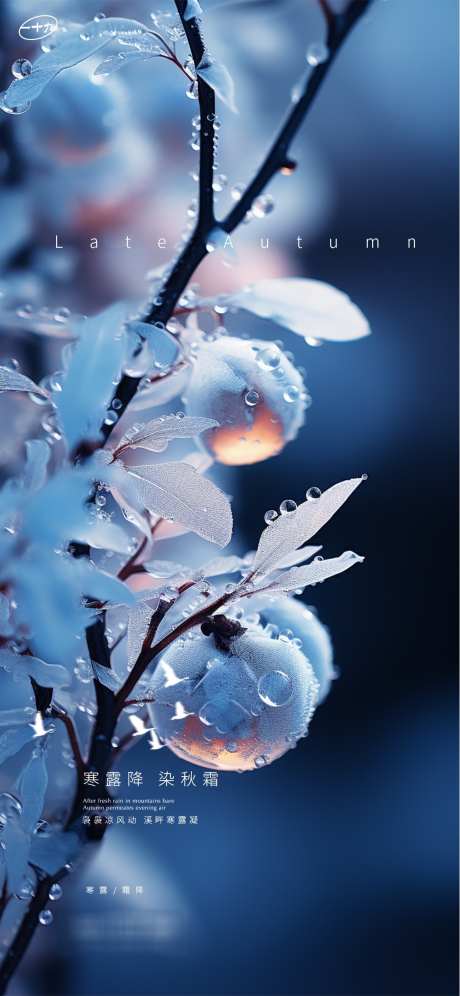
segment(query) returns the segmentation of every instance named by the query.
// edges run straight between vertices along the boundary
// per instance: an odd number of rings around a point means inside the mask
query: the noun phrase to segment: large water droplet
[[[297,505],[295,501],[291,499],[286,499],[281,502],[280,507],[280,513],[283,515],[288,515],[293,513],[297,510]]]
[[[260,397],[257,391],[253,389],[249,389],[246,393],[244,399],[247,406],[252,407],[256,406],[260,399]]]
[[[318,501],[321,496],[321,490],[317,487],[310,487],[306,493],[306,497],[308,501]]]
[[[49,893],[49,899],[53,901],[58,901],[62,897],[63,893],[62,887],[58,883],[54,883],[50,888]]]
[[[287,674],[279,670],[273,670],[262,675],[258,683],[258,692],[261,699],[265,704],[271,707],[280,707],[286,704],[292,696],[293,689],[291,680]]]
[[[32,63],[28,59],[20,58],[13,62],[11,69],[12,74],[16,79],[20,79],[24,78],[29,75],[32,71]]]
[[[51,910],[43,910],[39,915],[38,919],[39,919],[40,924],[45,925],[50,925],[53,921],[54,918]]]
[[[257,364],[263,369],[273,371],[279,367],[281,360],[281,354],[276,346],[269,346],[260,350],[257,355]]]
[[[298,398],[300,394],[299,388],[295,385],[289,385],[286,389],[283,394],[283,398],[287,403],[291,403],[295,402]]]

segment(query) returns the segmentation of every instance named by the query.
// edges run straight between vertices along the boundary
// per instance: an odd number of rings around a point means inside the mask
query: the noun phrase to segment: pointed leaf
[[[281,573],[267,588],[271,591],[291,591],[324,581],[328,578],[347,570],[356,564],[363,562],[364,558],[351,551],[347,551],[337,558],[319,559],[306,566],[296,567]]]
[[[323,548],[320,544],[319,546],[305,546],[298,550],[294,551],[281,559],[277,564],[277,569],[288,568],[302,563],[319,552]]]
[[[292,513],[281,515],[262,532],[253,565],[257,574],[266,573],[278,565],[280,561],[302,545],[320,530],[323,525],[328,521],[362,482],[362,478],[344,481],[333,486],[323,493],[318,499],[305,501]]]

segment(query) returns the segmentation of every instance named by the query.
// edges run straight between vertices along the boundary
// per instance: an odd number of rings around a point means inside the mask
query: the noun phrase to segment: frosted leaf
[[[238,113],[235,101],[235,89],[233,80],[227,68],[222,64],[205,54],[202,59],[196,70],[198,76],[213,89],[215,93],[234,113]]]
[[[168,372],[168,376],[164,376],[153,380],[150,386],[137,392],[130,404],[130,411],[138,411],[165,405],[184,392],[190,375],[190,369],[186,364],[184,366],[176,370]]]
[[[181,462],[186,463],[193,467],[198,472],[202,474],[206,473],[214,464],[214,460],[213,455],[196,451],[183,457]]]
[[[86,526],[80,526],[73,531],[73,538],[90,546],[96,549],[107,549],[122,554],[129,554],[131,549],[131,542],[128,536],[121,527],[116,524],[97,518],[89,520]]]
[[[27,720],[33,719],[36,713],[31,706],[25,706],[24,708],[8,709],[4,709],[0,711],[0,727],[20,726],[27,722]]]
[[[9,571],[18,605],[15,613],[17,622],[31,630],[29,645],[34,654],[53,664],[59,664],[76,656],[78,652],[77,634],[81,634],[92,619],[92,613],[81,604],[82,588],[78,572],[78,561],[60,556],[47,549],[36,548],[15,564],[11,563]]]
[[[155,541],[159,541],[173,539],[186,534],[190,531],[188,527],[178,522],[172,522],[166,519],[160,519],[157,526],[156,524],[154,535]]]
[[[25,445],[27,457],[25,467],[22,478],[25,488],[30,491],[37,491],[41,489],[46,482],[47,468],[50,455],[50,448],[47,442],[43,440],[34,439],[26,441]]]
[[[216,558],[203,565],[200,569],[203,574],[207,577],[216,577],[222,575],[240,572],[245,573],[248,569],[248,564],[246,559],[236,556],[226,556]]]
[[[15,370],[12,370],[6,367],[0,366],[0,392],[11,391],[16,391],[35,394],[44,398],[48,397],[47,393],[37,385],[29,378]]]
[[[7,666],[8,670],[12,668],[13,677],[16,678],[23,676],[25,678],[31,677],[39,684],[46,688],[58,687],[69,684],[69,676],[66,668],[60,665],[51,665],[40,659],[29,655],[19,655],[15,653],[7,648],[0,649],[0,666]]]
[[[32,741],[34,737],[33,729],[29,725],[25,726],[21,726],[5,731],[0,737],[0,766],[9,758],[13,756],[19,752],[25,744]]]
[[[76,833],[69,831],[65,832],[59,831],[46,834],[33,835],[30,853],[30,863],[42,869],[50,875],[55,875],[67,864],[73,862],[78,855],[81,848],[81,843]]]
[[[111,668],[104,667],[97,662],[92,660],[91,663],[96,678],[103,686],[115,693],[117,692],[120,686],[120,681]]]
[[[117,604],[132,605],[135,601],[135,595],[126,584],[114,576],[90,566],[88,562],[80,559],[75,561],[72,566],[79,583],[81,592],[85,595],[103,602],[112,602]]]
[[[166,447],[169,441],[176,438],[192,438],[209,429],[216,427],[219,423],[213,419],[187,416],[178,419],[176,415],[169,415],[147,422],[142,429],[133,434],[129,432],[123,436],[117,446],[117,455],[125,448],[140,448],[155,452],[162,452]]]
[[[129,476],[136,484],[139,497],[149,511],[162,517],[176,519],[203,538],[222,546],[227,545],[231,538],[232,528],[232,514],[228,499],[214,484],[203,477],[187,464],[178,462],[147,466],[133,467]]]
[[[179,351],[179,347],[175,338],[164,328],[144,322],[134,320],[129,322],[129,329],[130,333],[134,333],[148,342],[152,349],[155,362],[159,363],[164,370],[171,367],[177,358]]]
[[[115,38],[136,35],[141,36],[149,30],[138,21],[122,18],[106,18],[99,21],[92,21],[83,26],[79,25],[61,35],[54,48],[40,56],[34,63],[30,74],[22,78],[13,80],[4,96],[4,102],[11,108],[29,103],[35,100],[49,83],[63,70],[79,64],[93,55]]]
[[[294,568],[281,573],[269,586],[269,591],[292,591],[303,588],[308,585],[315,584],[349,569],[357,563],[363,562],[364,558],[348,550],[339,557],[314,561],[308,565]]]
[[[2,834],[2,844],[4,845],[8,887],[8,891],[14,894],[18,893],[21,886],[23,877],[27,867],[31,841],[30,836],[24,829],[19,821],[19,818],[12,818],[8,820]]]
[[[105,59],[95,68],[93,75],[96,79],[107,78],[110,76],[135,62],[146,61],[154,57],[158,57],[158,53],[141,50],[139,51],[120,52]]]
[[[128,667],[131,668],[135,663],[141,651],[148,629],[155,608],[142,602],[129,612],[128,621],[127,639],[128,651]]]
[[[25,831],[30,833],[35,829],[36,825],[42,814],[48,781],[45,750],[41,749],[33,751],[32,756],[22,772],[17,782],[17,787],[22,803],[22,813],[21,822]]]
[[[178,575],[190,573],[192,569],[184,565],[171,561],[153,560],[145,563],[143,566],[150,576],[162,579],[170,578]]]
[[[103,474],[104,481],[110,488],[113,497],[121,509],[126,519],[138,528],[149,541],[151,535],[150,522],[140,501],[134,484],[125,468],[119,463],[114,463],[107,467],[104,467]]]
[[[370,333],[369,325],[363,313],[344,293],[324,282],[300,278],[274,278],[257,282],[226,299],[227,303],[235,307],[244,309],[262,318],[269,319],[303,337],[327,341],[348,341],[358,339]]]
[[[288,515],[281,515],[262,532],[253,566],[257,573],[266,573],[278,565],[280,561],[307,541],[329,520],[354,491],[362,481],[362,477],[338,483],[322,493],[321,497],[314,501],[308,500],[299,505],[295,511]]]
[[[203,12],[198,0],[187,0],[186,6],[183,15],[183,19],[187,21],[193,18],[199,18],[203,16]]]
[[[287,568],[302,563],[321,551],[322,546],[305,546],[300,549],[295,551],[284,557],[277,563],[277,569]]]
[[[127,314],[128,305],[124,302],[118,302],[97,315],[82,321],[79,325],[80,338],[73,353],[61,390],[56,397],[56,405],[62,426],[70,449],[83,440],[97,438],[109,403],[114,391],[114,383],[119,379],[124,352],[124,334],[121,330]]]
[[[88,522],[87,498],[94,477],[88,465],[85,469],[73,468],[64,468],[49,479],[45,486],[31,496],[24,511],[23,524],[23,532],[33,542],[55,546],[75,539],[79,530],[85,530]]]

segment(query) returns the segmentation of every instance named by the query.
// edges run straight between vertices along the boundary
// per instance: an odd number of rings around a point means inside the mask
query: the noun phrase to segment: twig
[[[84,760],[82,755],[76,730],[70,715],[57,706],[52,706],[51,711],[51,715],[62,722],[66,728],[74,759],[76,765],[77,775],[79,779],[83,779],[84,764]]]
[[[140,653],[133,667],[125,681],[115,696],[115,715],[118,717],[120,713],[125,706],[126,700],[144,672],[149,662],[147,656],[150,650],[152,641],[160,623],[169,609],[174,603],[161,599],[157,608],[152,615],[146,636]]]

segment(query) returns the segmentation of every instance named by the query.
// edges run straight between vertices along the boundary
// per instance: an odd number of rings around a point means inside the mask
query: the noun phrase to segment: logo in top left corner
[[[19,35],[23,40],[28,41],[40,40],[48,37],[56,31],[58,27],[58,22],[55,16],[47,14],[41,14],[29,18],[22,23],[18,30]]]

